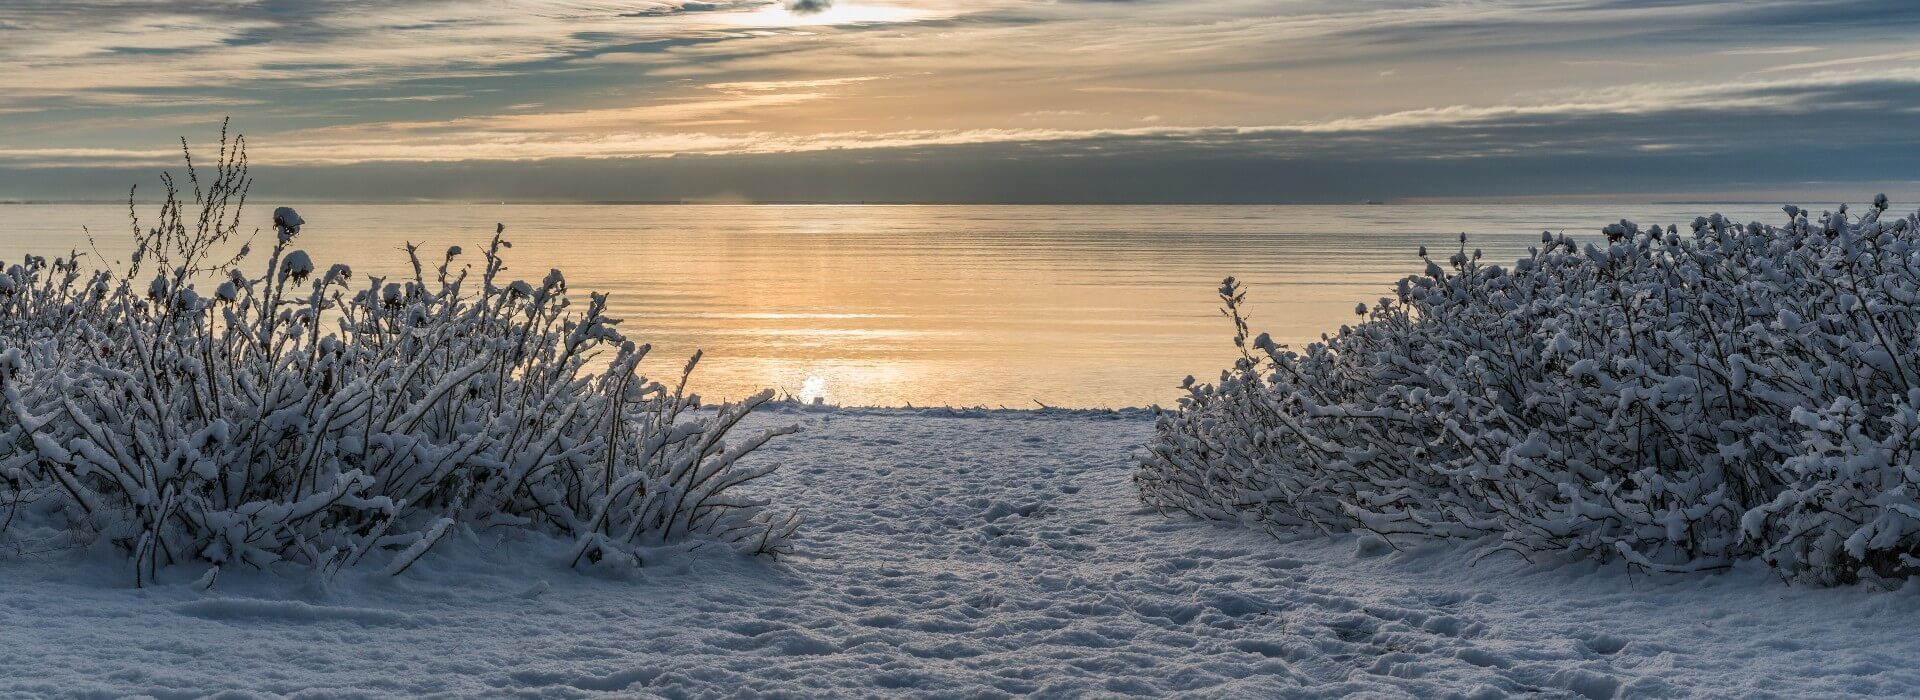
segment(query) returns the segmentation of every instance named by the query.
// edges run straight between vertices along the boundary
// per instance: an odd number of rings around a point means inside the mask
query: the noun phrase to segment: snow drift
[[[213,255],[236,244],[248,180],[241,143],[223,139],[220,160],[205,183],[189,161],[191,207],[170,178],[157,225],[136,229],[137,249],[123,270],[88,270],[80,253],[53,260],[32,256],[0,273],[0,532],[16,521],[52,522],[76,543],[109,542],[132,557],[137,585],[173,563],[208,562],[219,568],[287,562],[325,572],[365,561],[399,574],[454,528],[509,526],[535,529],[573,542],[565,556],[574,563],[633,563],[646,546],[719,542],[764,555],[784,552],[798,519],[736,488],[773,470],[741,459],[785,430],[763,431],[732,444],[725,440],[737,423],[771,394],[707,412],[683,389],[697,354],[673,389],[638,374],[648,348],[624,338],[599,294],[576,310],[559,270],[538,281],[507,280],[501,253],[510,246],[497,230],[473,277],[455,247],[430,266],[409,246],[413,275],[405,280],[357,279],[344,264],[323,268],[293,246],[306,222],[288,207],[273,212],[273,242],[263,263],[243,244],[231,259]]]
[[[1552,233],[1511,268],[1485,264],[1465,247],[1399,283],[1396,296],[1357,309],[1362,319],[1297,352],[1253,336],[1240,310],[1245,290],[1230,277],[1220,291],[1243,357],[1214,384],[1189,382],[1177,408],[1163,412],[1134,477],[1144,501],[1161,509],[1258,525],[1449,537],[1497,536],[1518,554],[1566,550],[1660,570],[1707,570],[1756,556],[1796,579],[1827,583],[1898,579],[1920,572],[1920,217],[1889,217],[1883,195],[1863,215],[1851,218],[1845,207],[1815,216],[1788,205],[1785,225],[1737,224],[1717,215],[1694,219],[1690,231],[1621,222],[1604,227],[1604,241],[1586,244]]]

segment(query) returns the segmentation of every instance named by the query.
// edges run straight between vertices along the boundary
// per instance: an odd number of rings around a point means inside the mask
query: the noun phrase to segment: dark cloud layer
[[[785,6],[789,11],[802,14],[811,14],[825,11],[832,6],[832,0],[785,0]]]
[[[277,197],[673,201],[719,198],[755,201],[908,202],[1165,202],[1188,203],[1343,202],[1363,199],[1586,194],[1660,195],[1689,192],[1725,192],[1816,185],[1822,190],[1908,187],[1915,178],[1920,132],[1887,115],[1920,112],[1920,84],[1892,80],[1843,84],[1778,85],[1720,93],[1715,99],[1768,101],[1774,107],[1729,109],[1680,106],[1627,113],[1601,110],[1493,115],[1457,121],[1329,131],[1197,129],[1049,141],[817,151],[777,154],[433,163],[383,162],[337,167],[266,167],[261,170],[262,193]],[[130,183],[151,180],[151,170],[140,168],[36,168],[0,170],[0,190],[27,197],[60,198],[74,192],[120,192]]]

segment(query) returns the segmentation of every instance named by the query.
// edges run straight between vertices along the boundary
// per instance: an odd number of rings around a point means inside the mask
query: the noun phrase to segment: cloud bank
[[[506,174],[539,163],[546,181],[575,184],[585,199],[652,199],[657,187],[605,192],[604,174],[619,171],[637,183],[676,169],[732,174],[749,193],[754,162],[772,170],[810,161],[920,182],[898,198],[940,200],[937,190],[995,192],[965,178],[1044,170],[1058,179],[1016,199],[1087,199],[1071,178],[1105,182],[1104,201],[1208,200],[1182,185],[1207,168],[1255,180],[1216,183],[1214,200],[1241,201],[1263,190],[1272,202],[1320,198],[1518,195],[1548,181],[1568,192],[1670,192],[1657,167],[1689,167],[1696,191],[1753,192],[1811,180],[1868,184],[1901,176],[1869,164],[1910,162],[1920,151],[1908,121],[1920,108],[1920,52],[1897,48],[1920,20],[1914,3],[1672,0],[1405,0],[1360,4],[1319,0],[942,1],[694,0],[438,0],[415,2],[29,0],[0,6],[0,197],[86,197],[95,175],[172,163],[177,135],[199,136],[228,114],[248,133],[256,163],[319,187],[314,196],[349,195],[322,175],[347,169],[414,173],[394,196],[474,195],[508,199],[535,188]],[[1360,182],[1303,189],[1293,171],[1338,165]],[[858,201],[888,187],[848,175],[842,191],[808,192],[811,198]],[[1547,179],[1502,177],[1500,165],[1526,172],[1545,162],[1565,171]],[[1446,187],[1409,182],[1394,172],[1426,172]],[[1856,165],[1805,154],[1855,154]],[[791,194],[761,185],[762,198]]]

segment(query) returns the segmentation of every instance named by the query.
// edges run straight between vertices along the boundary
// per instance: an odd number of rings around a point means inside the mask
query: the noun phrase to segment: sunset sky
[[[515,200],[1341,202],[1359,199],[1678,198],[1765,199],[1777,191],[1861,198],[1860,188],[1920,193],[1920,51],[1911,47],[1920,3],[1906,1],[1505,0],[1350,2],[1327,0],[785,0],[445,0],[402,2],[18,0],[0,5],[0,198],[110,199],[177,158],[177,137],[211,141],[223,116],[247,135],[263,192],[326,199],[478,198]]]

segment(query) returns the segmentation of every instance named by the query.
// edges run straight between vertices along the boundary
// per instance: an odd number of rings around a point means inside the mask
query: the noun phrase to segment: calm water
[[[1232,358],[1229,324],[1218,315],[1214,289],[1226,274],[1249,283],[1255,326],[1286,342],[1306,343],[1352,319],[1354,304],[1386,295],[1393,280],[1423,269],[1414,252],[1422,244],[1445,256],[1463,230],[1491,261],[1512,260],[1548,228],[1597,239],[1600,225],[1625,216],[1646,225],[1680,223],[1716,210],[1740,220],[1782,218],[1777,208],[1759,205],[1453,206],[683,206],[307,204],[297,207],[309,224],[297,242],[321,265],[348,262],[358,275],[403,273],[402,241],[421,242],[431,252],[455,243],[475,254],[499,221],[513,243],[508,273],[537,281],[550,268],[562,268],[575,292],[605,291],[629,336],[655,345],[654,375],[670,375],[696,347],[707,351],[694,388],[710,398],[739,397],[764,387],[847,405],[1123,406],[1170,402],[1183,375],[1212,376]],[[0,258],[11,264],[26,252],[52,255],[87,243],[81,227],[90,227],[111,255],[125,250],[125,205],[0,205]],[[253,217],[264,227],[270,206],[256,206]]]

